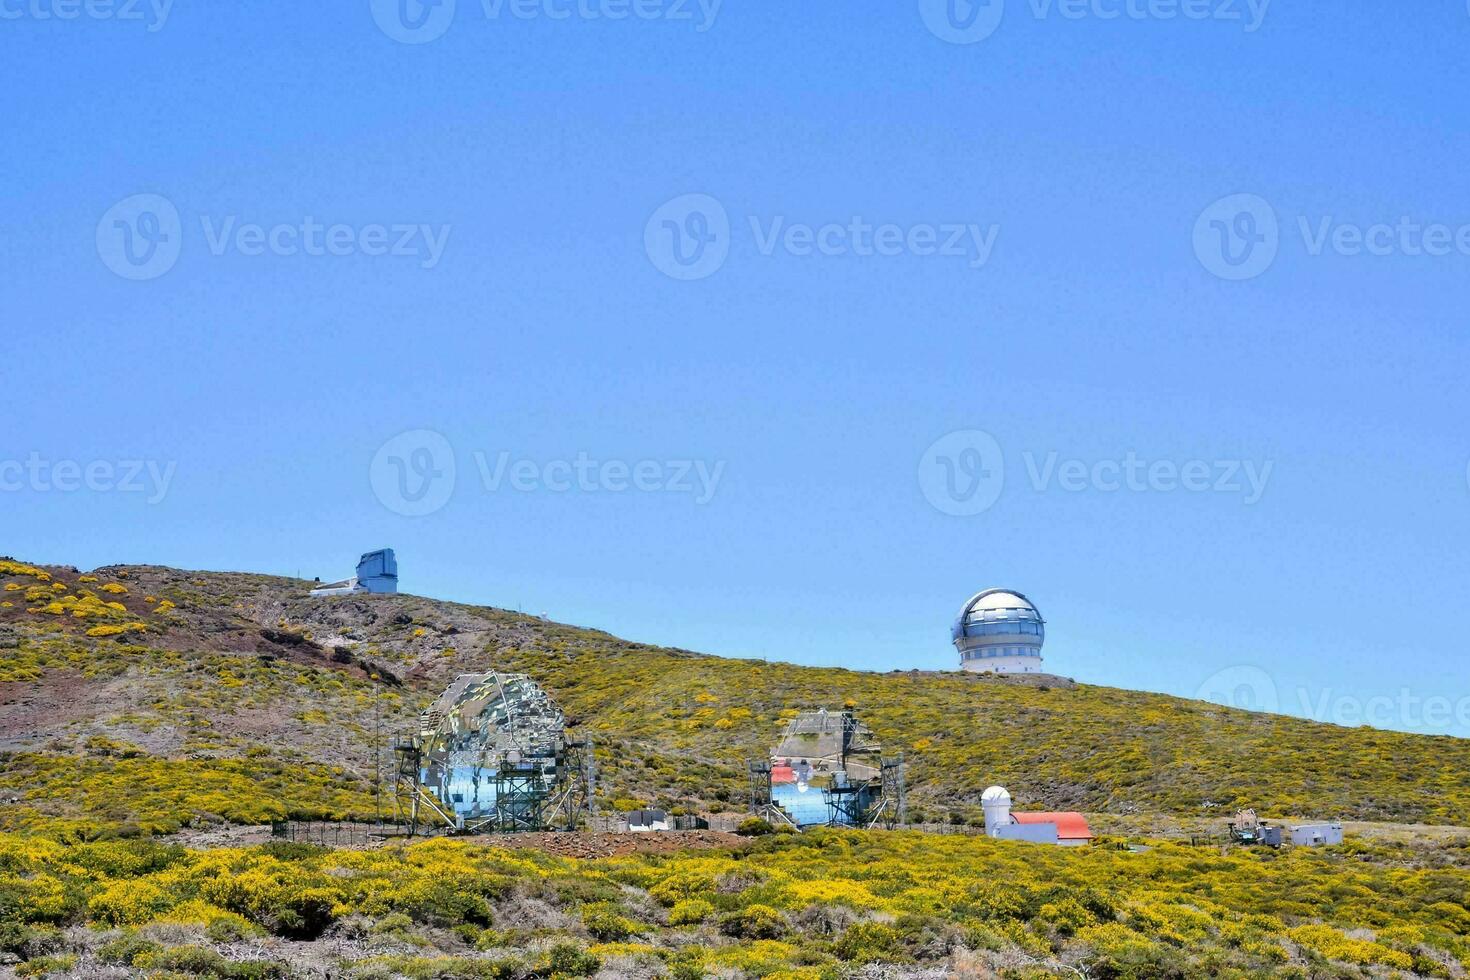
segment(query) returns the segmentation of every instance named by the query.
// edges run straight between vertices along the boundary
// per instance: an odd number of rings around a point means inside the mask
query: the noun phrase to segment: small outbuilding
[[[1078,846],[1090,844],[1094,837],[1084,816],[1077,812],[1017,812],[1010,815],[1015,824],[1026,826],[1037,826],[1050,825],[1056,828],[1057,843],[1063,846]]]
[[[670,820],[667,811],[655,809],[642,809],[634,811],[625,814],[629,832],[643,833],[668,831],[670,827]]]
[[[1004,787],[992,786],[981,796],[987,835],[997,839],[1020,840],[1064,846],[1083,846],[1091,843],[1094,837],[1084,816],[1077,812],[1011,812],[1012,797]]]
[[[1344,835],[1342,824],[1338,822],[1324,823],[1291,826],[1291,839],[1293,844],[1299,846],[1329,846],[1343,843]]]

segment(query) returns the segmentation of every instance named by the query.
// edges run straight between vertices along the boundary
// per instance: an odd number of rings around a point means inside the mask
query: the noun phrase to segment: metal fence
[[[360,847],[373,846],[385,840],[409,837],[409,828],[405,825],[387,822],[359,823],[290,820],[272,822],[272,839],[292,842],[313,844],[329,847]]]
[[[344,848],[376,846],[386,841],[410,838],[411,834],[407,825],[384,821],[365,823],[287,820],[272,822],[271,835],[274,840]],[[736,831],[742,822],[750,818],[750,814],[715,814],[706,818],[670,817],[670,830],[709,830],[728,833]],[[909,823],[898,825],[893,829],[940,835],[983,836],[985,832],[984,827],[943,823]],[[584,827],[587,832],[626,833],[629,829],[626,818],[619,814],[602,814],[588,817]]]
[[[709,830],[725,832],[734,832],[743,820],[748,819],[748,814],[717,814],[706,817],[676,816],[669,818],[670,830]],[[623,814],[600,814],[587,818],[585,829],[590,831],[610,833],[623,833],[629,831],[628,821]]]

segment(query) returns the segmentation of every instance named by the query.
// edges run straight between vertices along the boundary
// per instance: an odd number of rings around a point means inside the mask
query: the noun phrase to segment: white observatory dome
[[[987,834],[993,837],[998,836],[1003,832],[1001,828],[1009,826],[1012,822],[1011,814],[1012,798],[1007,789],[1000,786],[991,786],[983,792],[981,800]]]
[[[952,639],[961,659],[961,670],[980,673],[1039,673],[1041,669],[1041,651],[1045,636],[1045,621],[1036,606],[1023,593],[1006,589],[989,589],[972,596],[962,608],[952,627]]]

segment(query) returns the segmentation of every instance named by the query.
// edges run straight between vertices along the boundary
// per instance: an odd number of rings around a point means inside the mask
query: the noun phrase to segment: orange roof
[[[1058,840],[1090,840],[1094,838],[1084,816],[1076,812],[1013,812],[1011,815],[1017,824],[1033,824],[1056,823],[1058,830]]]

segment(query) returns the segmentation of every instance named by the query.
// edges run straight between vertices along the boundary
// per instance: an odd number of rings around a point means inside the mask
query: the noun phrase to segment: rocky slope
[[[1004,781],[1022,806],[1210,817],[1247,802],[1273,814],[1456,824],[1470,824],[1470,741],[1321,725],[1161,696],[1056,681],[1038,684],[946,673],[869,673],[725,659],[626,642],[602,633],[506,612],[403,595],[308,598],[309,583],[276,577],[127,566],[82,570],[0,561],[0,826],[92,834],[110,826],[155,831],[220,819],[251,822],[292,814],[317,817],[371,816],[391,807],[377,777],[388,772],[388,744],[457,673],[495,669],[531,673],[598,746],[605,806],[653,803],[704,811],[740,810],[745,798],[744,761],[760,756],[795,709],[853,704],[885,743],[907,758],[911,809],[920,820],[975,820],[983,787]]]

